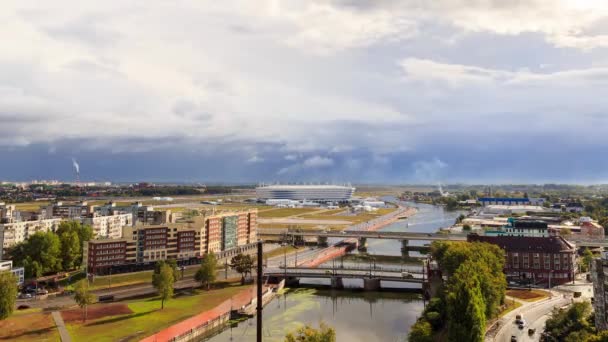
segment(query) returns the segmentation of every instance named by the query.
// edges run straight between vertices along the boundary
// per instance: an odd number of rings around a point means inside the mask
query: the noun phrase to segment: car
[[[518,324],[518,328],[521,330],[525,329],[524,328],[524,326],[523,322],[521,322]]]
[[[513,335],[512,334],[510,341],[513,342],[517,342],[517,337]]]
[[[410,273],[408,272],[402,272],[402,278],[406,279],[410,279],[415,277]]]
[[[535,330],[537,329],[529,328],[528,331],[528,335],[532,336],[533,335],[535,334]]]
[[[28,293],[22,293],[20,296],[21,299],[27,299],[32,298],[32,294]]]

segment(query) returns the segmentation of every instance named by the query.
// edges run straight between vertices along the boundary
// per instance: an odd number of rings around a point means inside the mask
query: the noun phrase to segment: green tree
[[[60,234],[59,236],[61,247],[61,258],[63,270],[71,270],[75,268],[81,255],[81,246],[78,235],[76,231],[67,231]]]
[[[79,306],[83,309],[83,319],[86,323],[88,310],[88,305],[93,304],[95,297],[92,293],[90,293],[88,280],[82,279],[75,284],[74,291],[74,295],[75,293],[74,299]]]
[[[581,271],[585,272],[589,271],[589,268],[593,259],[593,254],[589,249],[588,247],[585,247],[585,251],[584,249],[583,254],[582,262],[583,270]]]
[[[0,272],[0,320],[8,318],[12,313],[15,307],[16,297],[18,292],[17,283],[17,278],[10,272],[6,271],[4,272]]]
[[[232,269],[241,274],[241,284],[243,285],[245,282],[245,275],[250,274],[254,263],[253,258],[249,255],[245,255],[240,253],[231,259],[231,263],[230,265]]]
[[[180,277],[179,270],[177,265],[177,261],[174,259],[169,259],[165,260],[160,260],[156,262],[154,272],[156,274],[160,273],[161,269],[165,265],[169,266],[172,270],[173,272],[174,280],[177,281]]]
[[[450,341],[464,341],[479,342],[483,341],[485,335],[486,321],[485,311],[486,307],[482,293],[478,270],[475,266],[476,261],[468,260],[461,265],[450,279],[448,287],[447,298],[448,330],[448,337]]]
[[[195,274],[195,280],[199,282],[209,290],[212,283],[215,281],[216,277],[217,260],[213,252],[206,255],[203,259],[200,267]]]
[[[62,270],[61,253],[61,244],[59,238],[55,233],[49,232],[37,232],[29,237],[29,239],[13,247],[9,252],[11,258],[16,266],[24,266],[26,275],[30,276],[39,276],[45,273],[56,272]]]
[[[79,267],[82,263],[83,255],[83,248],[84,244],[93,239],[94,233],[90,225],[83,225],[78,221],[67,221],[61,222],[56,232],[57,236],[61,236],[65,233],[71,233],[73,232],[77,234],[79,243],[78,256],[74,262],[74,266]]]
[[[165,264],[161,266],[159,273],[153,273],[152,285],[156,288],[161,299],[161,309],[164,309],[164,302],[169,299],[173,296],[174,276],[174,272],[170,265]]]
[[[551,341],[564,341],[567,337],[573,333],[571,340],[580,336],[582,331],[592,332],[592,324],[589,320],[591,316],[591,306],[589,302],[578,302],[573,304],[567,309],[554,309],[550,317],[545,324],[545,331],[549,336]]]
[[[316,329],[308,325],[300,328],[294,333],[289,333],[285,338],[285,342],[336,342],[336,334],[335,329],[326,325],[325,323],[321,322],[320,324],[320,328]]]
[[[408,342],[433,342],[433,333],[431,324],[427,321],[423,319],[420,319],[412,326],[408,337]]]

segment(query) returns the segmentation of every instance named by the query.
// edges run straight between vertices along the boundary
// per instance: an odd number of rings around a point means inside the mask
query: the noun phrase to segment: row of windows
[[[107,244],[98,244],[94,245],[94,250],[107,249],[113,249],[122,247],[125,244],[121,243],[109,243]]]
[[[114,256],[106,256],[91,258],[91,262],[99,261],[116,260],[122,260],[124,256],[120,255],[116,255]]]
[[[119,254],[123,254],[125,251],[125,249],[114,249],[112,250],[108,249],[106,250],[99,250],[92,253],[93,256],[98,255]]]

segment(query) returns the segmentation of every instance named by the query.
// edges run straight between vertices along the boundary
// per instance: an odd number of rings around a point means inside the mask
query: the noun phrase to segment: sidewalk
[[[61,339],[62,342],[71,342],[71,338],[65,326],[65,324],[61,315],[59,311],[52,311],[52,316],[59,331]]]

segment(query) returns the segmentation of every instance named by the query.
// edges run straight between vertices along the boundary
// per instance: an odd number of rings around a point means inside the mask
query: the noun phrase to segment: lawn
[[[279,209],[266,210],[258,213],[259,218],[280,218],[311,213],[319,211],[319,208],[277,208]]]
[[[524,301],[531,302],[537,301],[550,296],[550,293],[546,291],[534,289],[526,290],[513,289],[515,290],[507,290],[506,293],[507,296],[513,297]]]
[[[135,341],[150,335],[171,325],[202,312],[213,308],[249,286],[232,286],[210,291],[197,291],[191,295],[177,297],[165,303],[165,308],[161,310],[161,303],[158,298],[144,299],[125,302],[133,313],[125,315],[112,316],[90,321],[85,324],[79,323],[68,323],[67,328],[74,341],[118,341]]]
[[[520,307],[522,304],[518,302],[511,300],[507,300],[509,299],[505,300],[505,306],[501,312],[499,313],[498,317],[502,317],[508,313]]]
[[[4,320],[0,321],[0,340],[21,341],[59,341],[60,337],[50,313],[41,313],[37,310],[31,309],[34,311],[26,310],[23,312],[17,311],[10,317]]]
[[[50,203],[47,201],[37,201],[39,202],[34,202],[14,203],[14,206],[15,204],[17,210],[28,211],[38,211],[42,205],[43,206],[47,205]]]

